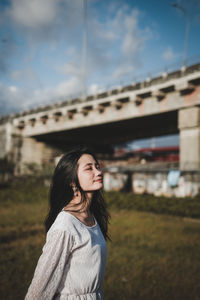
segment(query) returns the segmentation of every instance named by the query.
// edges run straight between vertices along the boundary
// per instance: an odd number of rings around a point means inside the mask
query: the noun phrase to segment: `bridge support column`
[[[33,166],[34,165],[40,167],[46,163],[46,164],[53,160],[53,159],[56,155],[56,152],[54,148],[49,146],[43,142],[37,141],[36,139],[29,137],[23,137],[22,141],[21,150],[20,171],[22,173],[27,173],[27,172],[31,165]]]
[[[4,158],[8,156],[8,155],[11,151],[12,143],[12,127],[11,123],[8,122],[8,123],[0,125],[0,142],[1,140],[0,147],[0,158]]]
[[[180,131],[180,169],[183,170],[200,170],[200,107],[192,107],[188,108],[179,110],[178,120],[178,124]]]

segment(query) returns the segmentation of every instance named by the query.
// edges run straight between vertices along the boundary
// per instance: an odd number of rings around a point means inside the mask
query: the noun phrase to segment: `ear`
[[[72,189],[74,194],[74,196],[78,196],[78,189],[79,191],[78,187],[74,184],[76,183],[73,183],[69,185],[73,188]]]

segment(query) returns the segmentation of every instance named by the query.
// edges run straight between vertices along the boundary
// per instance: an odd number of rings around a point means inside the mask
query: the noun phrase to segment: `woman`
[[[46,242],[43,248],[43,252],[39,259],[32,281],[25,298],[27,300],[46,300],[55,299],[68,300],[103,299],[101,287],[105,268],[106,258],[106,239],[108,239],[108,220],[109,216],[102,196],[100,192],[103,185],[102,173],[98,162],[94,154],[89,149],[83,148],[72,150],[62,157],[54,171],[50,192],[50,210],[45,222],[47,234]]]

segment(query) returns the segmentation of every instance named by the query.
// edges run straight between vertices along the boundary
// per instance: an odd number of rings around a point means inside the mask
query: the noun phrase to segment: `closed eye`
[[[93,170],[93,168],[97,168],[95,169],[100,170],[101,169],[99,164],[92,165],[92,164],[88,166],[86,167],[88,168],[85,168],[86,171]]]
[[[92,167],[87,168],[84,170],[88,171],[86,170],[92,170]]]

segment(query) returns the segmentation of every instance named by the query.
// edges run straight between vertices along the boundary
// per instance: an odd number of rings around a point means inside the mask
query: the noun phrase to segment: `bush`
[[[0,182],[1,184],[8,181],[13,177],[14,171],[15,166],[13,162],[11,161],[6,157],[5,158],[1,158],[0,161]]]
[[[161,214],[166,214],[180,216],[185,217],[200,218],[200,195],[193,198],[175,198],[157,197],[148,194],[142,195],[135,194],[123,192],[116,192],[104,192],[104,196],[110,210],[130,210],[147,211],[156,213]],[[0,203],[4,204],[13,203],[44,203],[48,204],[49,187],[47,183],[49,183],[49,177],[34,177],[29,175],[21,178],[15,178],[12,182],[11,186],[7,188],[0,189]]]
[[[108,207],[111,209],[126,209],[130,210],[130,209],[142,211],[147,211],[156,213],[161,214],[167,214],[185,217],[189,217],[198,218],[200,217],[200,195],[193,198],[185,197],[187,198],[176,198],[156,197],[152,195],[138,195],[130,193],[114,192],[106,192],[105,197],[107,201]]]
[[[48,177],[36,177],[32,176],[28,176],[16,177],[11,181],[9,187],[0,189],[0,204],[13,203],[13,204],[24,203],[48,202],[48,193],[49,189],[50,188],[45,185],[45,181],[47,181]]]

